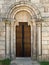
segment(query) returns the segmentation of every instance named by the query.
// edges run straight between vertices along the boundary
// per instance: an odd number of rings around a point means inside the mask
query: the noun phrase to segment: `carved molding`
[[[22,2],[23,3],[19,2],[18,3],[14,3],[10,8],[8,13],[7,14],[7,18],[13,18],[14,19],[16,13],[20,11],[24,10],[28,12],[29,12],[32,17],[33,18],[37,18],[41,19],[40,11],[38,9],[35,5],[35,4],[30,3],[32,2],[24,2],[26,3]],[[34,15],[33,16],[33,14],[34,14]]]

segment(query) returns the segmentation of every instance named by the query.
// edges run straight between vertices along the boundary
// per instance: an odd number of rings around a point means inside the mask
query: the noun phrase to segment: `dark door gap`
[[[22,25],[22,57],[24,57],[24,25]]]

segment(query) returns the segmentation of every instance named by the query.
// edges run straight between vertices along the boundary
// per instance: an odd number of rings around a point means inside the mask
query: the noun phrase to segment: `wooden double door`
[[[29,24],[27,23],[19,23],[19,26],[16,26],[16,57],[30,57],[31,55],[31,27],[27,25]]]

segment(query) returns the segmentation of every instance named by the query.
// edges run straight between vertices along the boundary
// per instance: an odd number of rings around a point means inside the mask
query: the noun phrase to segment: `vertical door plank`
[[[20,26],[16,26],[16,57],[21,57],[22,55],[22,27]]]

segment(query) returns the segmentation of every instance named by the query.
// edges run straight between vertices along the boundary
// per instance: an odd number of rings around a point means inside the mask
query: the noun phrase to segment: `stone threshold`
[[[26,57],[21,58],[23,57],[17,57],[16,59],[11,61],[11,65],[41,65],[36,61],[31,60],[31,58],[29,56],[28,58]]]

